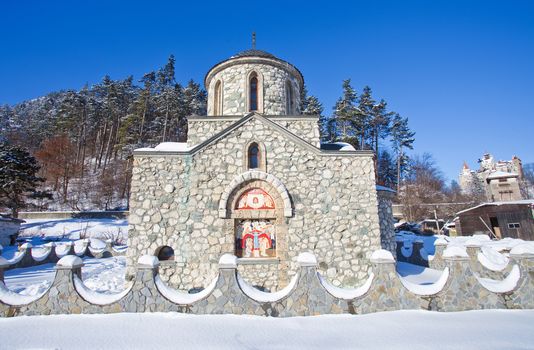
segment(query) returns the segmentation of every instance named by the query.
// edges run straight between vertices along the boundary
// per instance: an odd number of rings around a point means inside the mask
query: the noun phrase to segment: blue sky
[[[431,152],[448,179],[455,179],[465,159],[473,168],[483,152],[490,152],[500,159],[510,159],[515,153],[526,163],[534,162],[534,1],[358,1],[336,2],[251,1],[129,2],[17,1],[0,3],[2,42],[0,46],[0,103],[11,104],[43,95],[54,90],[80,88],[86,83],[97,83],[106,73],[117,80],[131,74],[138,80],[144,73],[164,65],[169,53],[177,58],[177,77],[181,82],[192,78],[200,83],[210,66],[250,46],[251,31],[257,31],[257,46],[295,64],[303,73],[310,93],[319,97],[328,115],[341,92],[341,81],[349,77],[357,89],[370,84],[376,98],[385,98],[391,109],[408,118],[416,134],[415,153]]]

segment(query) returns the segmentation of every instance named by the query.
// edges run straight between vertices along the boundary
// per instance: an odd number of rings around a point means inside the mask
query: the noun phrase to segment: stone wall
[[[295,277],[287,288],[275,295],[257,290],[240,277],[235,256],[224,255],[219,261],[217,274],[207,288],[195,294],[182,293],[170,288],[160,280],[157,258],[144,256],[139,259],[134,279],[122,293],[106,295],[92,291],[85,286],[81,278],[82,260],[76,257],[65,257],[57,263],[55,278],[51,286],[42,296],[23,296],[7,290],[3,282],[3,266],[0,260],[0,316],[7,317],[26,315],[72,314],[81,313],[152,312],[174,311],[197,314],[219,314],[226,313],[281,317],[347,313],[358,314],[406,309],[440,311],[459,311],[485,309],[534,309],[534,255],[531,246],[518,254],[511,254],[514,266],[512,272],[502,281],[480,279],[471,269],[467,255],[464,251],[457,254],[452,251],[445,257],[446,267],[440,280],[433,285],[420,285],[415,288],[401,279],[395,271],[395,262],[389,251],[381,250],[372,255],[372,276],[357,289],[345,290],[333,287],[317,273],[317,262],[311,253],[300,254],[297,260],[298,266]]]
[[[217,259],[221,253],[234,253],[234,219],[219,217],[218,207],[222,194],[234,179],[247,171],[244,146],[252,140],[261,143],[265,149],[266,163],[265,173],[281,182],[287,189],[292,207],[287,208],[292,215],[283,219],[286,227],[280,246],[287,247],[279,252],[277,265],[259,268],[269,275],[267,279],[275,280],[274,272],[278,273],[278,284],[268,286],[271,291],[285,286],[295,272],[297,251],[313,251],[319,258],[319,268],[334,285],[356,286],[368,277],[370,253],[381,246],[372,152],[323,152],[314,147],[290,137],[263,117],[253,117],[245,123],[222,138],[194,152],[171,155],[160,153],[136,152],[134,156],[129,223],[128,275],[133,277],[135,260],[142,255],[154,255],[159,247],[166,245],[174,248],[176,269],[167,266],[162,277],[175,287],[186,290],[206,286],[217,273]],[[252,267],[243,266],[242,270],[251,270]]]
[[[190,147],[200,144],[220,132],[229,127],[243,117],[242,116],[228,117],[190,117],[188,120],[188,138],[187,142]],[[318,117],[312,116],[266,116],[268,119],[285,128],[297,136],[316,147],[320,148],[320,137],[318,125]]]
[[[208,115],[214,115],[214,106],[215,84],[220,80],[222,84],[222,115],[242,115],[249,113],[248,102],[248,81],[252,72],[256,72],[258,76],[258,112],[267,115],[287,115],[300,114],[300,102],[301,80],[292,66],[282,64],[276,60],[256,58],[252,59],[245,58],[236,60],[235,64],[227,64],[213,74],[209,73],[207,82],[208,98]],[[294,110],[286,111],[286,85],[288,81],[291,85],[293,92],[293,102]]]
[[[378,214],[380,226],[381,244],[383,249],[390,251],[394,256],[396,252],[395,237],[394,224],[394,220],[392,208],[392,202],[395,195],[395,191],[378,186],[377,187],[378,209]]]

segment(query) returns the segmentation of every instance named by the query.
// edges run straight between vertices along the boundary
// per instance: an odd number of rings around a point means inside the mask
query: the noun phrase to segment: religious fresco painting
[[[254,219],[244,219],[236,220],[236,256],[243,258],[265,258],[276,257],[276,236],[274,220],[268,219]],[[275,209],[274,201],[270,195],[261,189],[257,188],[253,188],[243,193],[237,202],[236,210],[271,210]]]
[[[265,258],[276,257],[276,248],[275,227],[271,220],[259,219],[247,220],[238,220],[236,230],[236,256],[243,258]]]
[[[252,189],[247,191],[243,194],[241,196],[237,202],[236,210],[266,210],[275,209],[274,201],[270,195],[261,189],[257,188]]]

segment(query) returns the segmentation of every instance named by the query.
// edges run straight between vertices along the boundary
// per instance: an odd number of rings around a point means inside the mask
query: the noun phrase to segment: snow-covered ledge
[[[465,247],[455,246],[449,246],[443,253],[443,257],[444,259],[457,260],[469,260],[469,255],[468,255]]]
[[[317,261],[316,257],[313,253],[309,252],[303,252],[298,255],[297,260],[298,264],[302,267],[317,267]]]
[[[237,267],[237,258],[236,256],[232,254],[226,253],[221,256],[219,260],[219,268],[222,269],[236,269]]]
[[[525,258],[524,257],[534,258],[534,244],[530,243],[523,243],[525,244],[520,244],[512,248],[510,252],[510,256],[513,257]]]
[[[138,260],[138,268],[155,268],[159,266],[159,260],[156,256],[150,255],[142,255]]]
[[[81,258],[77,256],[73,255],[68,255],[63,257],[58,261],[56,265],[56,269],[69,269],[80,268],[84,266],[84,264]]]
[[[371,263],[378,264],[382,264],[395,263],[395,260],[391,252],[387,250],[381,249],[373,252],[370,259]]]

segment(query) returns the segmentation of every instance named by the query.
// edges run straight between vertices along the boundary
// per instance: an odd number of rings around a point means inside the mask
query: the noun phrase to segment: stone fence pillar
[[[4,283],[4,270],[10,265],[8,261],[9,260],[7,260],[1,256],[0,257],[0,282]]]
[[[500,309],[505,308],[503,300],[498,295],[487,290],[479,283],[471,267],[471,260],[465,248],[457,246],[450,246],[443,252],[443,256],[446,266],[449,270],[449,277],[444,287],[436,296],[431,305],[432,309],[438,311],[461,311],[483,309]]]
[[[513,265],[517,264],[519,266],[520,274],[520,278],[513,292],[505,296],[507,307],[515,309],[534,309],[534,281],[532,277],[534,274],[534,248],[529,244],[522,244],[513,248],[510,252],[510,264]]]
[[[429,267],[433,269],[442,270],[444,269],[446,265],[444,260],[443,257],[443,253],[446,248],[448,244],[446,240],[439,238],[441,239],[437,239],[434,243],[435,248],[435,252],[431,259],[430,257],[429,260]]]

